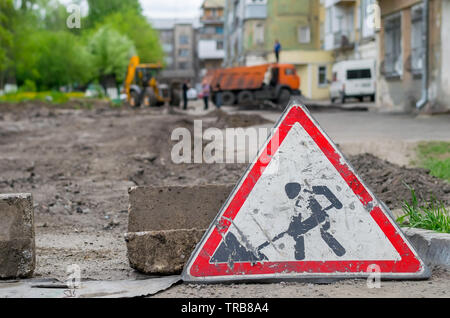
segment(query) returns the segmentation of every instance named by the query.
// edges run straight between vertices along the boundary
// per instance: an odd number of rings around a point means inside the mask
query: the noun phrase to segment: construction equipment
[[[127,96],[127,102],[132,107],[138,107],[142,105],[147,106],[160,106],[168,102],[172,105],[176,106],[180,104],[180,94],[175,84],[159,83],[157,77],[162,67],[161,63],[147,64],[141,64],[138,56],[133,56],[130,60],[124,85],[125,92]]]
[[[237,67],[213,70],[209,71],[203,79],[204,83],[209,84],[211,88],[213,101],[216,100],[215,96],[218,92],[222,92],[222,103],[225,105],[231,105],[235,104],[242,105],[255,103],[259,101],[268,100],[281,105],[286,105],[292,95],[300,95],[300,78],[296,72],[295,66],[291,64],[262,64],[264,65]]]

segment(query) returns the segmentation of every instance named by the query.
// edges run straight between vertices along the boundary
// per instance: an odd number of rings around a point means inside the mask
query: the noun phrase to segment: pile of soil
[[[411,192],[409,188],[414,189],[417,196],[420,201],[428,201],[432,196],[438,200],[443,202],[445,206],[450,206],[450,183],[429,175],[429,171],[421,168],[413,168],[401,167],[367,153],[350,157],[351,163],[364,182],[367,183],[379,199],[383,201],[391,208],[400,208],[404,200],[410,201],[411,197]]]
[[[213,126],[221,129],[228,128],[247,127],[265,124],[270,123],[274,123],[256,114],[248,115],[250,114],[229,114],[221,110],[216,110],[204,116],[209,118],[213,117],[217,118]]]

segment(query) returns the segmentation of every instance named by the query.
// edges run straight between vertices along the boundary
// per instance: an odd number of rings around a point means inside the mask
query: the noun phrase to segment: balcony
[[[204,24],[223,24],[225,20],[224,17],[225,16],[214,16],[211,15],[207,16],[201,16],[200,18],[200,22]]]
[[[326,0],[324,5],[325,7],[329,7],[335,5],[352,5],[356,4],[357,1],[355,0]]]
[[[338,31],[340,32],[335,32],[333,35],[333,45],[334,49],[353,49],[354,47],[354,32],[346,31]]]
[[[247,19],[263,19],[267,18],[267,5],[265,4],[247,4],[245,8],[245,13],[244,18]]]
[[[225,52],[223,48],[223,41],[209,40],[200,40],[198,43],[198,58],[201,59],[223,59],[225,56]]]
[[[354,47],[354,32],[350,31],[336,31],[338,32],[330,33],[326,34],[325,37],[324,49],[327,50],[342,50],[353,49]]]

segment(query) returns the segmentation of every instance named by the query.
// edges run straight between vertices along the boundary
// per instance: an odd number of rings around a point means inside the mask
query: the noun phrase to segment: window
[[[318,85],[321,86],[325,86],[328,84],[327,77],[327,67],[325,66],[319,66],[318,69]]]
[[[371,70],[369,69],[358,69],[354,70],[348,70],[347,73],[347,78],[348,80],[353,79],[370,79],[371,77]]]
[[[310,27],[308,26],[300,26],[298,29],[298,39],[299,43],[310,43],[311,39],[310,38]]]
[[[189,44],[189,37],[186,35],[180,35],[179,38],[179,43],[182,44]]]
[[[182,70],[184,70],[188,69],[188,63],[186,62],[179,62],[178,64],[178,68]]]
[[[385,48],[384,57],[384,69],[385,75],[389,77],[394,76],[401,76],[403,69],[402,65],[401,34],[401,17],[400,13],[390,17],[385,18],[384,50]]]
[[[411,10],[411,63],[411,69],[414,74],[420,74],[422,70],[424,52],[423,39],[422,37],[424,32],[422,15],[423,11],[423,7],[421,3],[420,5],[413,6]]]
[[[189,50],[187,49],[179,49],[178,55],[181,57],[188,57],[189,55]]]
[[[256,45],[264,44],[264,24],[260,23],[258,23],[254,25],[253,36],[253,43]]]
[[[215,33],[218,34],[223,34],[224,32],[224,31],[223,27],[216,27],[215,29]]]
[[[219,40],[219,41],[216,42],[216,49],[219,50],[223,50],[224,48],[224,42]]]
[[[286,69],[285,70],[285,75],[295,75],[295,69],[288,68]]]
[[[214,27],[204,27],[202,30],[203,34],[209,34],[211,35],[216,33],[216,28]]]
[[[332,8],[334,7],[330,7],[326,9],[326,17],[325,21],[326,33],[332,33],[333,28],[332,27]]]
[[[167,66],[167,67],[171,67],[173,63],[173,58],[169,56],[166,56],[165,58],[165,62]]]
[[[173,48],[173,45],[170,43],[163,43],[162,45],[163,51],[167,53],[172,52]]]

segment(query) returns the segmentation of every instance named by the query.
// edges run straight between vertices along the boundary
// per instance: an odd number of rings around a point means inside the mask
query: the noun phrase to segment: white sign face
[[[400,256],[373,219],[335,168],[300,124],[296,123],[292,128],[256,184],[231,225],[227,235],[233,237],[225,239],[216,251],[212,259],[213,262],[242,261],[251,261],[252,257],[257,260],[274,262],[283,261],[310,260],[322,261],[327,260],[400,260]],[[235,241],[249,252],[240,255],[226,246],[226,242]],[[270,173],[274,164],[278,170],[277,174]],[[251,251],[258,251],[252,256]]]
[[[183,280],[205,282],[260,279],[324,278],[367,277],[373,268],[377,268],[385,278],[429,278],[429,272],[403,234],[384,208],[362,182],[336,147],[302,106],[289,106],[270,137],[260,151],[257,159],[247,170],[192,255],[183,272]]]

